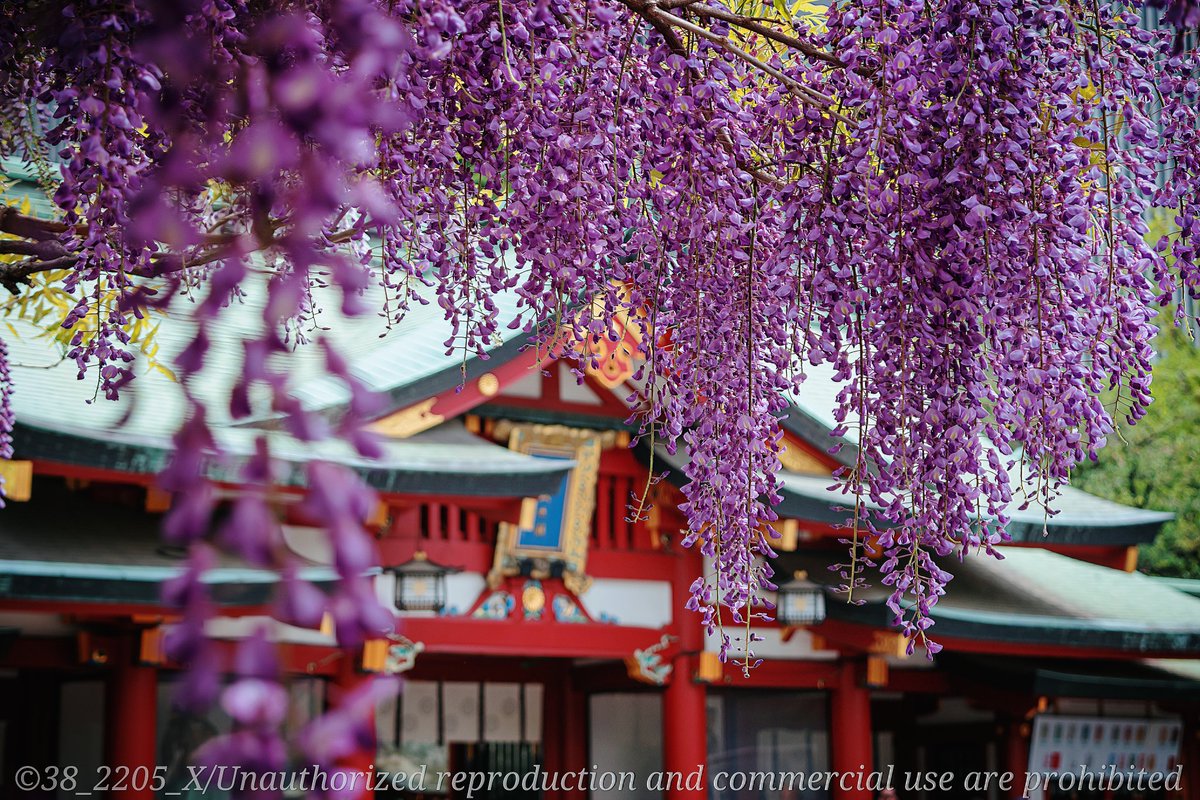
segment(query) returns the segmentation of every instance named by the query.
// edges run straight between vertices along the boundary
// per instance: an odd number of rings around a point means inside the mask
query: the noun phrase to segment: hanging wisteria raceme
[[[1163,21],[1176,30],[1176,51],[1182,51],[1184,44],[1184,37],[1190,32],[1195,33],[1200,27],[1200,3],[1195,0],[1150,0],[1147,5],[1166,9]]]
[[[1046,503],[1074,464],[1102,444],[1117,413],[1137,418],[1148,401],[1153,278],[1164,265],[1144,242],[1148,205],[1186,209],[1191,188],[1176,182],[1195,158],[1193,134],[1175,130],[1164,147],[1154,131],[1159,99],[1152,64],[1163,55],[1164,39],[1136,29],[1132,15],[1113,17],[1102,38],[1069,7],[1000,3],[950,4],[936,17],[887,6],[894,19],[872,36],[876,44],[848,58],[866,68],[844,72],[846,97],[863,85],[862,109],[884,101],[884,110],[860,123],[861,167],[840,178],[853,183],[833,213],[833,279],[814,288],[818,308],[834,309],[836,327],[849,341],[832,348],[840,371],[848,380],[840,413],[860,446],[855,469],[869,498],[890,511],[865,526],[877,538],[893,606],[911,635],[932,624],[927,615],[949,575],[930,556],[1003,540],[1004,507],[1009,501]],[[1195,110],[1184,90],[1195,65],[1181,57],[1166,116],[1177,114],[1195,129]],[[932,66],[919,83],[894,72],[890,96],[877,95],[863,72],[907,67],[910,59]],[[871,8],[845,9],[846,43],[878,26]],[[861,290],[862,307],[846,297],[845,282]],[[851,583],[859,578],[857,557],[846,571]],[[878,237],[877,246],[861,247],[863,233]],[[936,392],[912,390],[937,384]]]
[[[633,0],[315,0],[305,3],[222,0],[42,0],[0,10],[0,61],[6,155],[28,156],[40,123],[62,164],[55,221],[0,208],[0,284],[18,292],[38,274],[58,274],[77,304],[62,324],[74,333],[70,355],[110,398],[133,378],[128,325],[185,291],[195,298],[195,337],[175,364],[189,407],[161,485],[175,495],[164,535],[193,549],[193,563],[169,591],[183,615],[170,646],[176,658],[200,665],[186,692],[195,703],[216,699],[220,669],[239,676],[220,698],[240,726],[228,748],[263,770],[276,763],[277,710],[266,631],[246,643],[241,665],[223,664],[203,632],[213,607],[200,577],[215,548],[283,574],[277,617],[311,627],[328,612],[344,645],[383,635],[393,623],[363,576],[377,556],[362,526],[376,500],[351,471],[315,461],[307,470],[303,514],[329,531],[340,583],[330,598],[299,578],[277,527],[279,470],[265,429],[250,457],[221,451],[202,384],[214,334],[231,302],[253,302],[262,330],[241,342],[242,374],[221,416],[310,442],[336,436],[369,458],[379,450],[362,426],[381,411],[328,339],[308,340],[319,312],[313,288],[340,288],[342,315],[377,313],[398,324],[414,303],[436,303],[445,316],[447,351],[466,359],[511,336],[584,363],[618,317],[638,328],[646,350],[633,403],[642,447],[685,448],[683,544],[701,549],[713,571],[695,582],[692,603],[729,658],[753,667],[753,621],[769,614],[772,507],[781,495],[778,416],[799,392],[808,366],[830,364],[842,386],[836,410],[850,558],[840,569],[850,592],[880,572],[899,626],[932,654],[932,610],[951,577],[950,555],[998,551],[1011,503],[1045,506],[1079,460],[1094,456],[1118,417],[1139,418],[1149,401],[1151,317],[1179,291],[1199,292],[1200,125],[1196,57],[1176,30],[1140,31],[1135,8],[1072,0],[900,0],[834,3],[825,11]],[[287,354],[314,345],[351,400],[333,417],[308,413],[294,394]],[[214,462],[238,468],[244,490],[228,504],[209,479]],[[1185,33],[1199,13],[1193,0],[1171,0],[1164,16]],[[1162,243],[1145,241],[1153,213],[1174,222]],[[500,313],[504,296],[516,298],[516,320]],[[374,285],[384,307],[364,302]]]
[[[7,344],[0,338],[0,460],[9,459],[13,456],[12,443],[12,434],[14,423],[14,417],[12,405],[13,386],[9,366]],[[4,478],[0,475],[0,508],[3,508],[4,498]]]

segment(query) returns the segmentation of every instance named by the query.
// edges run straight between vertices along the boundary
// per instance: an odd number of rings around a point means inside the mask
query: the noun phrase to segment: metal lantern
[[[411,561],[390,569],[395,578],[394,602],[397,609],[404,611],[426,611],[441,612],[446,606],[446,577],[452,570],[429,561],[424,552],[417,552]]]
[[[814,625],[823,621],[826,616],[825,596],[823,588],[808,579],[806,571],[796,571],[792,579],[778,586],[776,616],[781,624],[794,627]]]

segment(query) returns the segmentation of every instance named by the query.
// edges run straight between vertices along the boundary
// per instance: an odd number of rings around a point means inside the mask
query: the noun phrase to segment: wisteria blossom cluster
[[[0,338],[0,459],[9,459],[13,456],[12,443],[12,433],[14,422],[14,418],[11,400],[13,388],[9,366],[7,346]],[[4,478],[0,475],[0,508],[4,508]]]
[[[334,348],[324,344],[327,367],[353,398],[336,420],[305,413],[277,360],[296,345],[314,285],[340,287],[344,314],[381,313],[399,322],[413,303],[434,300],[445,313],[449,351],[477,354],[506,336],[586,354],[619,312],[635,322],[648,345],[634,417],[645,440],[687,449],[684,544],[700,548],[715,570],[695,581],[692,605],[722,637],[726,656],[753,665],[751,620],[769,614],[771,509],[780,494],[778,416],[803,389],[806,366],[832,364],[842,385],[837,411],[848,512],[846,586],[853,590],[874,563],[893,590],[890,605],[913,643],[926,642],[931,610],[949,579],[945,557],[1000,544],[1010,503],[1047,503],[1074,465],[1100,448],[1118,416],[1140,417],[1149,401],[1152,317],[1176,292],[1200,290],[1200,125],[1196,58],[1176,30],[1141,30],[1136,6],[1068,0],[839,0],[819,15],[695,0],[112,0],[34,1],[0,10],[0,142],[20,156],[40,129],[61,161],[57,220],[43,222],[3,208],[0,283],[16,290],[40,273],[58,269],[78,303],[63,324],[78,329],[68,354],[114,398],[133,377],[128,324],[185,289],[199,296],[197,336],[175,364],[191,406],[162,485],[175,495],[165,535],[193,547],[193,567],[170,588],[187,619],[173,645],[177,656],[209,667],[194,672],[193,696],[209,700],[219,690],[202,623],[212,611],[199,577],[214,547],[285,573],[279,618],[309,626],[329,611],[344,644],[379,634],[392,623],[362,575],[376,555],[361,526],[374,499],[349,470],[312,463],[304,512],[329,530],[342,583],[331,599],[295,576],[268,502],[276,468],[265,438],[242,476],[247,489],[221,520],[204,464],[218,452],[204,401],[188,387],[207,362],[210,334],[253,271],[269,270],[263,336],[244,341],[244,377],[229,399],[229,415],[243,421],[267,407],[297,440],[342,437],[368,457],[378,449],[361,427],[378,410]],[[275,675],[255,637],[223,702],[249,733],[275,722],[270,694],[237,688]],[[1194,0],[1170,0],[1165,17],[1182,31],[1200,15]],[[1163,242],[1145,242],[1148,214],[1164,213],[1175,223]],[[267,745],[229,749],[268,768],[280,755]],[[520,318],[506,326],[494,299],[504,292],[519,297]],[[383,291],[382,309],[363,302],[369,287]]]

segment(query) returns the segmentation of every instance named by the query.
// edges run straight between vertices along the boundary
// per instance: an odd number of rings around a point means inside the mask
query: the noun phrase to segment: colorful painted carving
[[[670,662],[664,663],[663,654],[667,647],[678,638],[664,633],[659,642],[644,649],[635,649],[633,653],[625,658],[628,675],[635,680],[652,685],[663,686],[673,671],[673,666]]]
[[[483,619],[500,620],[505,619],[510,615],[515,606],[515,601],[512,595],[506,591],[498,590],[491,592],[488,596],[471,614],[472,618]]]
[[[597,342],[595,336],[589,339],[586,346],[587,354],[594,358],[585,363],[586,373],[607,388],[615,388],[620,386],[634,374],[637,366],[637,360],[643,357],[641,349],[641,333],[637,324],[632,324],[628,317],[628,312],[623,309],[610,316],[610,336],[601,336]]]
[[[415,666],[415,661],[418,655],[425,650],[425,644],[421,642],[415,642],[399,634],[392,634],[388,637],[392,643],[388,646],[385,670],[386,674],[397,674],[409,671]]]
[[[569,596],[564,594],[558,594],[553,598],[552,607],[555,618],[558,622],[573,624],[586,623],[590,621],[577,602]]]

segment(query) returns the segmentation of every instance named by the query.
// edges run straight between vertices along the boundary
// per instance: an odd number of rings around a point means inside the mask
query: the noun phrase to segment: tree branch
[[[19,294],[21,287],[30,285],[32,276],[39,273],[74,267],[81,256],[68,250],[57,237],[69,230],[64,223],[24,215],[11,206],[0,204],[0,232],[21,237],[25,240],[0,240],[0,255],[20,255],[31,256],[26,260],[0,264],[0,285],[13,294]],[[130,269],[128,274],[143,278],[159,278],[184,269],[205,266],[242,250],[247,237],[254,239],[253,250],[265,250],[279,243],[277,232],[288,225],[288,218],[268,219],[263,228],[266,233],[261,240],[245,233],[207,234],[194,249],[182,252],[158,252],[150,255],[150,265]],[[358,231],[351,227],[325,237],[330,244],[341,244],[353,238]],[[87,229],[83,226],[76,226],[80,234]]]
[[[21,287],[31,283],[31,276],[37,273],[68,267],[76,261],[77,257],[68,255],[56,259],[44,260],[34,259],[20,262],[6,263],[0,263],[0,285],[7,289],[11,294],[16,295],[20,293]]]
[[[20,213],[15,207],[7,205],[0,205],[0,232],[9,234],[24,239],[31,239],[37,241],[45,241],[56,238],[67,231],[68,227],[65,223],[37,218]]]
[[[835,101],[831,97],[804,85],[785,73],[735,45],[726,37],[662,10],[652,4],[646,4],[646,13],[652,18],[675,27],[683,29],[708,40],[752,66],[781,82],[790,92],[802,101],[820,108],[836,119],[848,125],[854,125],[852,120],[834,109]]]
[[[839,68],[847,68],[847,64],[839,58],[810,43],[793,36],[774,29],[750,17],[732,12],[721,8],[694,2],[685,3],[687,10],[699,16],[721,20],[764,36],[774,41],[789,47],[814,60],[819,60]],[[669,7],[664,2],[659,8]]]

